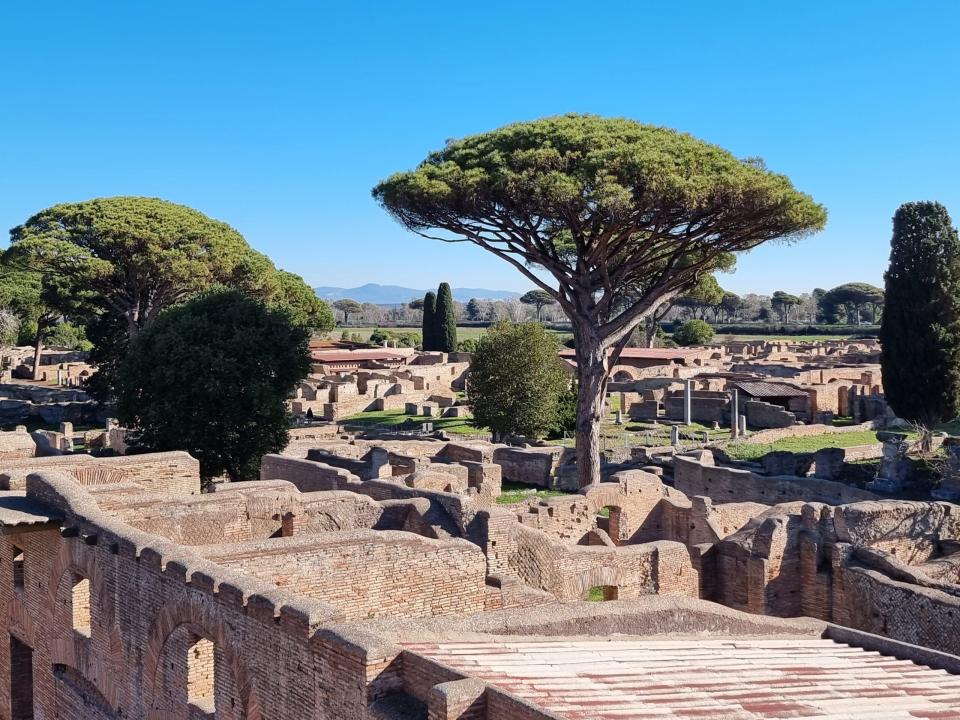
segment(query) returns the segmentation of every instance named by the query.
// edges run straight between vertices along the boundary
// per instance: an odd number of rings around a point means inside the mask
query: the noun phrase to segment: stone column
[[[684,386],[684,421],[685,425],[690,425],[692,416],[691,407],[692,385],[692,380],[686,379]]]
[[[731,438],[737,438],[739,435],[739,403],[738,390],[733,388],[731,400]]]

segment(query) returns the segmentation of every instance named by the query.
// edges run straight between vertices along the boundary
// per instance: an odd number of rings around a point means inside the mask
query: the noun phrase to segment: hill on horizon
[[[349,298],[361,302],[385,305],[405,304],[416,298],[422,298],[428,290],[411,288],[400,286],[370,283],[353,288],[345,288],[329,286],[314,287],[316,293],[322,300],[333,301]],[[519,292],[478,288],[452,288],[452,294],[455,300],[465,303],[474,298],[482,300],[507,300],[521,296]]]

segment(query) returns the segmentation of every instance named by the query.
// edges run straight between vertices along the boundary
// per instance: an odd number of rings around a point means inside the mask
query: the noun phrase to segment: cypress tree
[[[945,207],[937,202],[915,202],[902,205],[894,215],[890,263],[885,275],[885,304],[880,333],[882,346],[881,365],[886,398],[896,415],[921,427],[922,447],[929,450],[930,433],[936,425],[957,416],[960,411],[960,240]]]
[[[443,282],[439,285],[436,301],[435,324],[436,331],[435,340],[437,345],[436,349],[443,352],[455,352],[457,348],[457,335],[456,320],[451,289],[449,283]]]
[[[435,292],[429,291],[424,295],[422,318],[422,350],[427,351],[436,349],[436,308],[437,298]]]

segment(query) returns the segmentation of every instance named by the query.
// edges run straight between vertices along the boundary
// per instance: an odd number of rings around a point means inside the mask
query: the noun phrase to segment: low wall
[[[795,501],[818,502],[836,505],[878,498],[873,493],[840,483],[811,477],[771,476],[762,476],[749,471],[703,463],[694,458],[677,455],[674,459],[674,487],[688,496],[701,495],[709,497],[716,502],[752,502],[770,505]]]
[[[199,462],[185,452],[176,451],[100,458],[84,454],[52,456],[48,457],[0,461],[0,489],[21,490],[25,488],[25,475],[30,472],[55,471],[69,474],[81,485],[86,486],[121,483],[125,482],[134,483],[147,490],[177,494],[200,494]]]
[[[614,589],[612,598],[633,598],[648,594],[679,595],[699,597],[699,580],[686,547],[679,543],[663,541],[620,547],[596,545],[570,545],[552,539],[541,531],[515,523],[505,528],[490,527],[488,539],[496,544],[498,563],[510,574],[518,577],[527,584],[550,593],[562,600],[584,599],[591,588],[601,586]],[[498,533],[499,528],[505,530],[506,534]],[[493,549],[488,545],[488,556]]]

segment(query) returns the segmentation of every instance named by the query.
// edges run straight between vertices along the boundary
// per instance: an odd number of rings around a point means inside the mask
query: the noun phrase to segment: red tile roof
[[[621,353],[621,359],[662,359],[666,360],[681,359],[696,356],[708,351],[710,349],[704,348],[625,348]],[[571,349],[565,349],[560,352],[561,357],[568,358],[575,358],[575,350]]]
[[[753,720],[763,718],[818,718],[822,720],[909,720],[919,718],[960,718],[960,676],[823,639],[808,637],[782,637],[769,639],[719,638],[638,641],[591,638],[535,642],[512,640],[501,642],[452,642],[408,644],[407,649],[429,657],[466,675],[480,678],[561,717],[573,720],[631,720],[640,718]]]
[[[385,350],[371,349],[373,350],[341,351],[329,351],[315,350],[311,352],[311,357],[315,362],[328,363],[342,363],[364,361],[393,360],[401,360],[406,357],[402,354]]]

